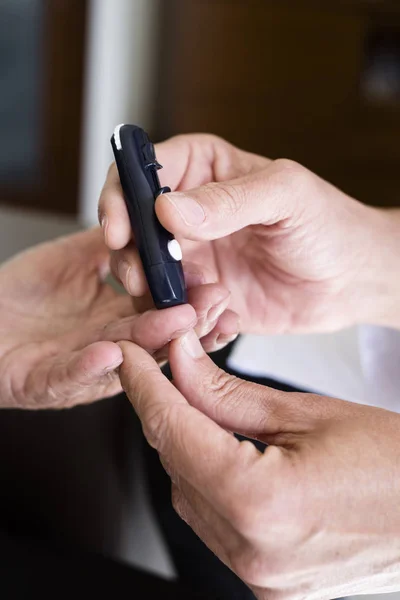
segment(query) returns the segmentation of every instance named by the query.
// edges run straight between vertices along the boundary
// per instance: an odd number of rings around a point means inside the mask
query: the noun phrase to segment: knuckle
[[[248,393],[246,382],[234,376],[230,375],[218,368],[216,368],[208,384],[208,393],[214,396],[214,413],[217,419],[219,418],[219,414],[221,411],[221,417],[226,411],[226,406],[228,402],[232,412],[241,404],[244,398]]]
[[[279,220],[284,220],[289,217],[293,224],[302,218],[305,210],[310,204],[315,196],[315,187],[316,177],[307,169],[298,163],[289,159],[277,159],[273,164],[271,174],[271,184],[274,189],[276,194],[280,197],[280,203]]]
[[[305,171],[304,167],[295,161],[285,158],[279,158],[274,161],[274,164],[277,169],[288,174],[297,174]]]
[[[282,158],[274,161],[274,167],[277,174],[285,180],[288,184],[297,188],[301,186],[309,185],[312,180],[313,176],[310,171],[297,162],[290,159]]]
[[[196,135],[194,139],[198,142],[203,145],[207,145],[211,146],[219,144],[227,144],[227,142],[222,138],[214,134],[208,133],[200,133]]]
[[[246,202],[246,193],[242,186],[227,182],[218,183],[212,182],[203,187],[204,192],[208,197],[210,203],[218,212],[222,216],[234,216],[241,212]]]
[[[186,143],[184,144],[197,145],[203,147],[225,144],[229,144],[224,139],[214,134],[210,133],[198,133],[194,134],[179,134],[172,139]]]
[[[232,570],[244,581],[248,584],[256,586],[264,587],[268,576],[268,574],[265,562],[261,557],[255,548],[246,544],[239,545],[229,554],[229,559]]]
[[[227,373],[221,369],[216,368],[212,375],[211,379],[209,383],[209,388],[210,392],[218,397],[222,400],[232,396],[232,394],[237,394],[244,386],[246,382],[238,378]]]

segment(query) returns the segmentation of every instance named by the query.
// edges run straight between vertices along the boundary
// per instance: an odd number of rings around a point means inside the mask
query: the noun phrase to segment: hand
[[[399,234],[398,213],[370,208],[360,204],[296,163],[285,160],[273,161],[241,151],[218,138],[207,135],[193,135],[174,138],[157,146],[157,155],[164,168],[161,172],[162,183],[179,191],[158,197],[155,210],[162,224],[178,238],[182,245],[187,272],[201,269],[203,282],[218,281],[232,292],[230,308],[240,316],[241,332],[266,333],[329,331],[366,321],[384,325],[400,326],[400,285],[398,276]],[[123,274],[121,279],[126,287],[143,293],[144,280],[133,242],[124,250],[130,239],[129,222],[116,170],[112,167],[100,201],[99,211],[108,246],[117,252],[116,260],[131,265],[130,279]]]
[[[149,311],[141,315],[134,315],[128,296],[117,293],[103,281],[109,269],[109,254],[99,228],[39,246],[14,258],[0,267],[0,407],[37,409],[42,408],[63,408],[113,395],[122,390],[115,370],[122,362],[122,353],[116,342],[124,339],[134,341],[151,353],[165,346],[169,340],[194,326],[197,319],[194,309],[188,305],[160,311]]]
[[[269,600],[326,600],[347,595],[396,591],[400,589],[400,513],[398,509],[400,493],[400,446],[400,416],[386,411],[313,395],[280,392],[237,379],[219,370],[205,354],[195,335],[191,332],[170,344],[170,362],[176,388],[162,375],[150,357],[133,344],[122,343],[124,361],[120,371],[122,384],[140,418],[148,441],[158,452],[173,481],[173,503],[179,514],[215,553],[251,587],[258,598]],[[227,431],[234,431],[270,444],[263,455],[249,442],[240,442]]]
[[[112,250],[111,269],[114,276],[125,288],[128,294],[132,296],[134,305],[138,312],[154,307],[139,255],[133,239],[131,227],[116,166],[112,164],[109,170],[106,182],[103,188],[99,203],[99,220],[103,228],[105,244]],[[239,332],[239,324],[238,315],[233,311],[227,308],[230,301],[230,291],[211,273],[205,274],[203,266],[198,264],[194,261],[190,262],[183,262],[185,274],[185,279],[188,290],[188,303],[195,308],[198,319],[195,330],[207,352],[213,352],[223,347],[234,340]],[[171,174],[171,169],[167,169],[168,176],[177,177],[179,173]],[[173,165],[172,157],[169,153],[170,164]]]

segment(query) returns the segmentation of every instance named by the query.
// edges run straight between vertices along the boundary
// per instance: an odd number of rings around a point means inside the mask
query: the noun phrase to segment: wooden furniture
[[[400,3],[395,1],[366,1],[258,0],[238,1],[171,0],[163,3],[160,39],[158,90],[155,117],[157,138],[164,138],[179,132],[207,131],[221,135],[239,146],[274,158],[285,157],[297,160],[363,201],[377,205],[399,205],[400,198],[400,96],[390,92],[386,98],[365,92],[370,74],[368,66],[380,57],[367,55],[378,50],[370,43],[376,38],[388,42],[400,69],[400,25]]]

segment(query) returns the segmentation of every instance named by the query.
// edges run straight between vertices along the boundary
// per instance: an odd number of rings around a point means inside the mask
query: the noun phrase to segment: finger
[[[126,342],[120,344],[125,359],[120,369],[121,382],[142,423],[145,435],[150,444],[173,466],[177,473],[196,489],[204,494],[205,498],[214,505],[217,511],[224,514],[229,521],[235,502],[226,506],[226,499],[241,494],[245,485],[244,476],[247,477],[261,455],[251,443],[241,443],[202,413],[189,405],[185,399],[160,371],[153,359],[139,347]]]
[[[168,185],[172,190],[179,189],[190,189],[212,181],[222,181],[242,176],[269,163],[268,159],[240,150],[221,138],[208,134],[191,134],[175,136],[166,141],[156,145],[157,158],[164,168],[159,172],[162,185]]]
[[[149,290],[141,259],[138,250],[133,240],[126,247],[120,250],[111,252],[111,270],[116,280],[120,282],[127,292],[133,297],[141,298],[143,296],[149,296]],[[208,283],[215,283],[215,275],[207,268],[202,265],[184,261],[183,266],[185,282],[188,289]],[[147,306],[146,310],[151,307],[153,303]]]
[[[169,349],[169,360],[175,384],[191,405],[199,409],[226,429],[252,436],[290,432],[302,432],[309,431],[314,421],[324,409],[317,397],[304,394],[285,393],[239,379],[226,373],[217,367],[205,353],[196,335],[191,331],[171,343]]]
[[[239,318],[233,311],[227,310],[220,316],[213,330],[200,340],[205,351],[208,353],[216,352],[235,340],[237,338],[239,329]],[[159,365],[168,361],[169,347],[167,344],[166,346],[156,352],[152,355]]]
[[[112,341],[116,341],[126,340],[134,342],[151,353],[163,347],[173,339],[180,336],[184,332],[194,327],[197,321],[196,313],[191,305],[188,304],[174,307],[160,311],[155,309],[110,323],[99,334],[102,340]]]
[[[213,136],[201,135],[194,136],[178,136],[156,146],[156,153],[158,160],[164,167],[160,174],[161,184],[175,189],[185,184],[185,180],[192,187],[212,180],[213,168],[217,156],[222,153],[222,149],[230,148],[229,144]],[[132,234],[131,227],[116,165],[112,163],[110,167],[100,196],[98,210],[99,221],[102,227],[105,241],[108,247],[113,250],[120,250],[129,243]],[[225,164],[231,164],[227,160]]]
[[[223,312],[225,311],[230,301],[230,293],[222,284],[206,284],[188,290],[188,302],[195,309],[197,317],[196,332],[199,337],[202,337],[210,332],[214,328]]]
[[[126,247],[121,250],[112,252],[111,259],[111,270],[115,278],[118,280],[131,297],[141,297],[149,292],[148,286],[141,259],[137,248],[132,241]]]
[[[262,158],[240,150],[218,137],[204,134],[177,136],[156,146],[156,154],[159,161],[164,167],[160,172],[161,185],[168,185],[172,190],[197,187],[214,180],[225,180],[240,176],[250,172],[254,168],[268,163],[267,159]],[[109,169],[106,181],[100,196],[98,212],[104,235],[105,242],[110,249],[116,250],[121,249],[127,245],[131,238],[131,227],[116,166],[114,162]]]
[[[189,263],[184,265],[185,278],[188,289],[188,303],[193,306],[197,314],[196,331],[200,338],[207,334],[215,327],[219,317],[225,310],[229,303],[230,293],[223,285],[215,283],[206,283],[212,279],[212,274],[197,264]],[[135,311],[139,313],[149,310],[154,306],[144,273],[139,254],[132,242],[125,249],[113,253],[111,264],[113,274],[125,288],[131,296],[135,297],[134,303]]]
[[[260,170],[242,177],[218,183],[212,183],[183,192],[168,193],[158,197],[156,203],[156,213],[163,226],[178,237],[194,240],[213,240],[230,234],[247,226],[261,224],[274,225],[292,215],[297,205],[297,197],[306,180],[300,173],[307,173],[306,169],[285,161],[277,161]]]
[[[124,248],[129,242],[132,234],[130,222],[116,165],[112,163],[109,169],[106,180],[99,199],[98,214],[99,222],[102,228],[105,244],[112,250],[116,250]]]
[[[134,306],[141,305],[141,311],[149,309],[154,306],[151,296],[140,256],[137,248],[133,240],[124,248],[111,253],[111,270],[114,277],[125,289],[131,297],[138,298],[138,302]],[[188,289],[208,283],[216,283],[215,273],[210,268],[203,265],[187,261],[183,261],[183,266],[185,282]]]
[[[38,365],[36,369],[33,368],[26,384],[31,391],[32,404],[29,408],[62,408],[92,402],[98,399],[116,394],[121,388],[115,369],[122,363],[122,353],[118,345],[110,342],[96,342],[80,350],[56,357],[50,357]]]
[[[223,309],[229,302],[230,295],[228,291],[222,286],[218,284],[209,284],[200,286],[189,291],[189,302],[196,312],[197,322],[195,328],[197,335],[206,340],[206,351],[214,351],[218,348],[221,348],[228,343],[227,338],[231,341],[237,336],[238,328],[238,317],[231,311]],[[165,362],[168,358],[168,345],[166,345],[154,354],[154,358],[159,364]],[[174,335],[172,340],[180,335]]]
[[[63,250],[68,257],[71,264],[82,264],[86,273],[97,272],[101,280],[105,279],[109,272],[110,266],[109,252],[104,242],[103,236],[100,227],[96,227],[79,232],[76,234],[63,237],[57,241],[63,248]],[[43,244],[43,250],[46,251],[47,244]]]
[[[210,353],[220,350],[227,345],[233,342],[237,337],[239,333],[239,318],[236,313],[228,309],[220,316],[214,328],[206,335],[201,339],[201,343],[205,352]]]

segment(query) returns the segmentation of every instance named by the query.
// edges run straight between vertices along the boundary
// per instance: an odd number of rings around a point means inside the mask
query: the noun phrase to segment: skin
[[[157,156],[164,168],[160,173],[162,185],[169,185],[176,192],[160,196],[156,203],[156,212],[162,224],[177,237],[182,245],[185,269],[188,274],[196,273],[199,282],[218,282],[231,291],[230,309],[239,315],[241,333],[297,333],[331,331],[362,322],[400,326],[399,304],[400,290],[397,259],[400,252],[398,212],[374,209],[359,203],[296,163],[286,160],[274,161],[239,150],[221,139],[206,134],[174,137],[156,147]],[[146,286],[138,254],[131,236],[129,221],[116,169],[112,164],[99,203],[99,215],[107,245],[114,252],[113,269],[132,296],[145,294]]]
[[[168,349],[174,384],[165,379],[150,356],[133,344],[121,343],[124,359],[120,369],[121,382],[141,420],[147,440],[158,451],[172,481],[172,497],[175,508],[207,545],[264,600],[323,600],[355,594],[388,592],[400,589],[399,443],[400,418],[397,414],[310,394],[287,394],[242,381],[218,370],[206,355],[195,333],[191,331],[172,341]],[[200,272],[204,282],[216,281],[231,291],[229,308],[240,317],[240,333],[327,332],[363,322],[399,328],[400,285],[398,274],[400,214],[364,206],[290,160],[273,161],[244,152],[215,137],[197,135],[174,138],[157,146],[157,156],[166,169],[161,181],[175,191],[157,198],[156,211],[161,223],[180,240],[187,270]],[[132,267],[129,276],[121,269],[121,280],[134,296],[145,293],[144,283],[115,168],[111,167],[98,209],[106,243],[114,253],[114,270],[124,261]],[[237,441],[231,431],[268,443],[263,455],[250,443]]]
[[[392,592],[400,589],[400,514],[398,508],[400,489],[400,416],[387,411],[309,394],[284,393],[237,379],[218,369],[204,352],[195,334],[191,332],[171,343],[170,357],[174,386],[163,376],[150,356],[133,344],[123,343],[124,362],[120,370],[122,384],[141,420],[148,442],[157,450],[172,481],[172,501],[177,512],[218,557],[245,581],[260,600],[323,600],[359,594]],[[234,431],[270,444],[263,455],[249,441],[239,442],[229,431]]]
[[[225,327],[229,334],[238,327],[236,315],[225,310],[229,300],[229,292],[219,284],[191,288],[189,292],[191,304],[160,311],[135,307],[128,296],[119,294],[104,281],[109,269],[109,253],[104,243],[100,227],[41,245],[18,256],[3,265],[0,269],[0,404],[4,408],[64,408],[91,402],[121,392],[121,385],[115,369],[122,363],[122,353],[116,341],[127,340],[137,343],[161,362],[166,358],[168,342],[194,326],[204,339],[206,348],[214,347],[218,337],[224,339]]]

